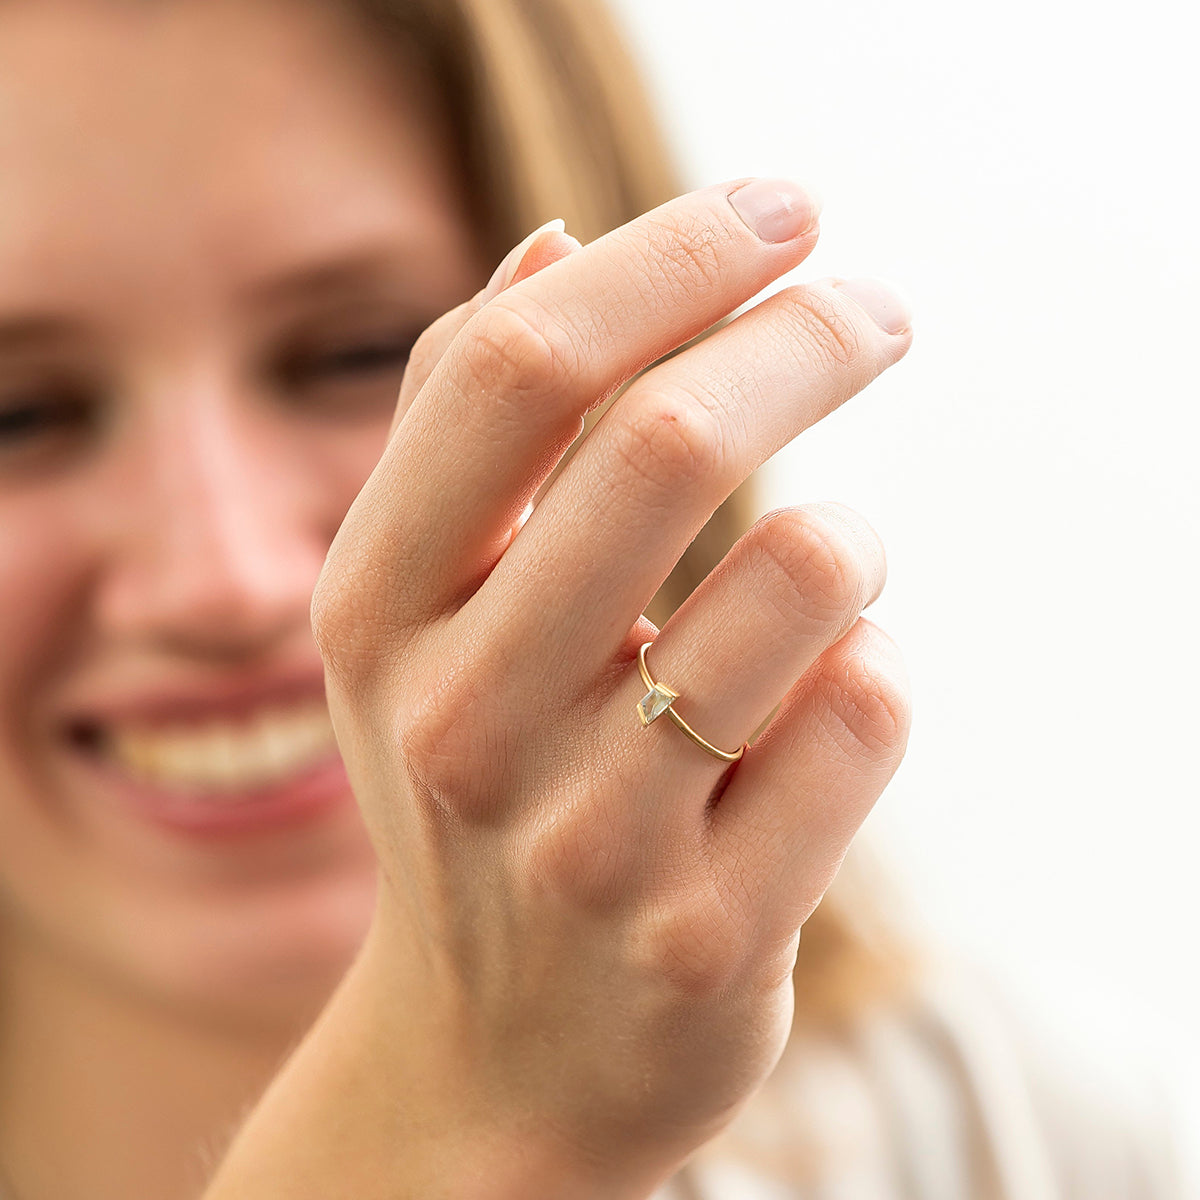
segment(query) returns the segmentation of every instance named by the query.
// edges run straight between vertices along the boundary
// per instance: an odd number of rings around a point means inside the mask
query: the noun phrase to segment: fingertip
[[[521,260],[507,287],[511,287],[582,248],[579,240],[561,230],[551,229],[540,234],[532,243]]]
[[[912,334],[912,305],[895,284],[876,277],[861,277],[846,279],[835,276],[830,285],[857,303],[885,333],[892,335]]]
[[[873,653],[881,663],[886,665],[888,675],[906,696],[910,695],[912,683],[907,661],[902,647],[890,633],[876,622],[863,615],[859,615],[858,622],[862,625]]]
[[[479,296],[480,305],[486,304],[515,281],[517,274],[533,247],[545,237],[560,234],[565,230],[565,221],[560,217],[547,222],[528,235],[507,254],[498,266]]]

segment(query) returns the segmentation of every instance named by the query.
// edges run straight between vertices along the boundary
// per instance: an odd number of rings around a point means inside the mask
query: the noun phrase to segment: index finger
[[[657,207],[501,294],[469,320],[429,376],[344,525],[374,568],[361,582],[374,591],[365,608],[402,625],[426,622],[466,598],[491,570],[521,512],[582,428],[582,416],[645,366],[704,331],[804,259],[816,243],[818,207],[796,183],[755,179],[702,189]],[[358,527],[356,509],[368,520],[369,528]]]

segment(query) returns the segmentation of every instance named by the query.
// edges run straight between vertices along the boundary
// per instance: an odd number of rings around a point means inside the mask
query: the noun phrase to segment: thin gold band
[[[731,753],[721,750],[699,735],[673,708],[674,700],[679,697],[679,693],[652,678],[645,660],[646,649],[653,643],[647,642],[640,646],[638,654],[638,665],[641,678],[650,691],[637,705],[638,717],[644,728],[664,712],[678,728],[694,742],[709,754],[725,762],[734,762],[740,759],[746,750],[748,743],[744,743],[737,751]]]

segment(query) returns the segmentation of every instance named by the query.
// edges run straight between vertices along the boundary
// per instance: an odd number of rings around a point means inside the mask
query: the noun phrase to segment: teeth
[[[127,772],[149,782],[178,789],[230,795],[283,780],[329,755],[336,745],[327,709],[322,700],[300,707],[265,709],[238,723],[223,721],[172,729],[121,729],[112,731],[106,750]]]

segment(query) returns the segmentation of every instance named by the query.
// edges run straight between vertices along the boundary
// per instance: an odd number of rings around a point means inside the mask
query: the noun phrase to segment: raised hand
[[[793,968],[801,926],[830,883],[855,831],[901,760],[909,721],[903,668],[891,640],[858,615],[884,585],[884,551],[867,523],[837,503],[781,510],[760,519],[660,632],[640,614],[715,507],[765,459],[904,355],[910,340],[905,312],[881,287],[827,281],[784,290],[638,378],[613,403],[516,533],[521,513],[580,430],[583,415],[643,368],[711,326],[804,259],[816,241],[816,213],[794,185],[754,181],[702,190],[669,203],[581,249],[561,241],[543,269],[442,319],[419,351],[388,448],[337,535],[314,599],[314,627],[326,661],[333,723],[382,866],[380,910],[361,958],[325,1019],[325,1048],[315,1052],[333,1093],[383,1105],[387,1120],[366,1117],[347,1133],[347,1159],[420,1142],[423,1195],[642,1196],[729,1120],[777,1061],[791,1024]],[[678,694],[674,709],[714,746],[735,752],[781,700],[778,714],[736,764],[710,755],[662,717],[643,727],[638,647],[649,641],[647,667]],[[371,1051],[337,1066],[350,1029]]]

